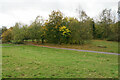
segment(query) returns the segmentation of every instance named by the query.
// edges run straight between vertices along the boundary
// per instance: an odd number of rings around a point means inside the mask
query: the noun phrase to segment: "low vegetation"
[[[27,44],[33,44],[39,46],[55,47],[62,48],[69,48],[73,49],[86,50],[97,51],[104,52],[117,53],[118,53],[118,42],[109,41],[101,40],[92,40],[92,41],[83,45],[79,45],[75,44],[74,45],[68,44],[60,44],[62,45],[56,44],[47,43],[41,44],[42,43],[39,44],[35,42],[28,41]]]
[[[2,73],[3,73],[2,76],[4,78],[40,78],[117,78],[118,76],[118,56],[116,55],[101,54],[95,53],[82,52],[67,50],[56,49],[46,48],[35,46],[26,45],[16,46],[11,45],[11,47],[3,47],[2,50],[3,56],[2,54],[3,63],[2,68],[3,66]],[[10,46],[10,44],[3,44],[3,46]]]

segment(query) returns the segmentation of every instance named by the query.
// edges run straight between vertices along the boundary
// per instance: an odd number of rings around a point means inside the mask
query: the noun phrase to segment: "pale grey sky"
[[[111,9],[115,12],[117,12],[118,2],[120,0],[0,0],[0,27],[3,26],[11,27],[12,26],[16,23],[14,22],[19,22],[27,24],[30,24],[32,20],[33,22],[37,15],[43,16],[46,20],[47,19],[50,13],[54,10],[61,10],[59,11],[63,12],[64,16],[78,17],[77,16],[76,12],[76,8],[80,7],[79,6],[79,4],[81,8],[86,11],[87,15],[93,18],[97,16],[103,9],[108,8],[106,9]]]

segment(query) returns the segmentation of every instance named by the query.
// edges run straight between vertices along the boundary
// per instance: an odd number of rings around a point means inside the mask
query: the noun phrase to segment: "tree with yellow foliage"
[[[71,31],[65,26],[61,26],[60,28],[59,26],[59,30],[61,34],[59,35],[61,35],[60,42],[63,43],[68,43],[69,40],[68,40],[71,35]]]
[[[6,31],[5,30],[1,36],[2,37],[2,41],[3,43],[7,42],[11,42],[12,38],[12,28],[13,30],[12,26],[9,30],[8,28]]]

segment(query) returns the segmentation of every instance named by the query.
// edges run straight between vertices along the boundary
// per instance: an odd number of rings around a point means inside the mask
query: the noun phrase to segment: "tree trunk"
[[[44,38],[42,38],[42,45],[44,42]]]

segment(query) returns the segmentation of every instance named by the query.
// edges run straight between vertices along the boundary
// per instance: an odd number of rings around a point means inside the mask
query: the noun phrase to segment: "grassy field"
[[[63,44],[61,45],[57,44],[59,45],[55,44],[50,44],[46,43],[44,44],[40,44],[40,46],[48,46],[57,47],[64,48],[62,47],[67,48],[78,49],[83,50],[87,50],[98,51],[105,52],[118,53],[118,42],[107,41],[103,40],[92,40],[89,44],[81,45],[77,45]]]
[[[3,67],[2,71],[3,71],[2,77],[5,78],[11,77],[12,78],[51,78],[117,78],[118,76],[118,56],[116,55],[102,54],[94,53],[80,52],[76,51],[64,50],[58,49],[46,48],[35,46],[21,45],[21,46],[3,47],[2,50],[2,57],[3,63],[2,67]],[[12,44],[3,44],[3,46],[9,46]],[[99,43],[94,43],[97,44],[101,44]]]

